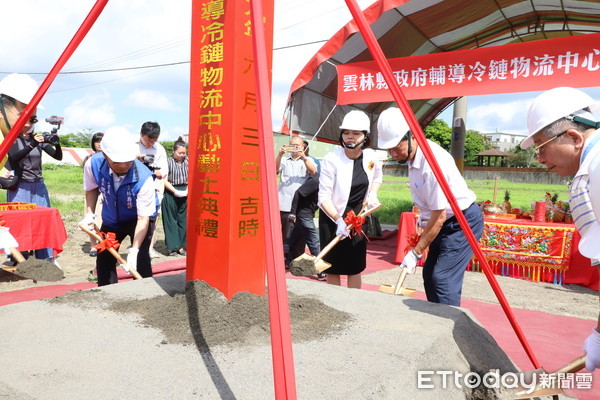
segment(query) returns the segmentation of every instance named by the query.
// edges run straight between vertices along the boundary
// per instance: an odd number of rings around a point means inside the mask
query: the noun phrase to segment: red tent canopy
[[[600,32],[600,8],[597,1],[586,0],[458,0],[379,0],[363,11],[387,58],[395,58],[492,46]],[[339,134],[339,123],[349,110],[357,108],[368,111],[374,122],[380,112],[388,107],[390,103],[372,103],[336,106],[337,76],[335,65],[373,60],[355,24],[352,20],[336,33],[309,61],[292,84],[289,100],[285,113],[283,132],[287,133],[290,129],[303,131],[324,141],[337,141]],[[421,125],[425,126],[453,102],[456,97],[412,100],[410,104]]]

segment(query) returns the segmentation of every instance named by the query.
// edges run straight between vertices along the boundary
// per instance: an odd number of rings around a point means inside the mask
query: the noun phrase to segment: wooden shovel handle
[[[11,248],[9,248],[9,251],[17,263],[21,263],[25,261],[25,259],[19,250],[11,246]]]
[[[405,280],[407,276],[408,272],[407,268],[402,267],[402,269],[395,287],[394,290],[394,295],[398,295],[402,292],[402,288]]]
[[[584,368],[585,367],[586,357],[585,355],[579,357],[552,373],[553,374],[560,374],[573,373],[578,371]]]
[[[102,242],[103,240],[97,233],[90,230],[86,225],[80,224],[79,228],[90,236],[98,241],[98,243]],[[108,250],[115,258],[120,265],[126,265],[126,262],[117,251],[113,248],[109,246]],[[142,279],[141,275],[135,270],[130,270],[131,275],[136,279]]]
[[[339,234],[324,248],[321,251],[315,258],[315,264],[317,263],[333,248],[344,236],[343,234]],[[381,203],[379,205],[368,210],[362,211],[359,215],[359,217],[365,217],[381,208]],[[346,226],[347,231],[353,228],[352,223]]]

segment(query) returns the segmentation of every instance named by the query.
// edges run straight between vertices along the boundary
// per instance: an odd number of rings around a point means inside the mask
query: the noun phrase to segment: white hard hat
[[[582,236],[578,246],[580,253],[586,257],[594,259],[600,259],[600,246],[598,246],[598,238],[600,238],[600,219],[598,218],[600,215],[600,180],[599,176],[600,172],[600,162],[592,160],[591,164],[588,170],[589,180],[589,198],[591,203],[591,207],[594,212],[596,219],[588,228],[581,232]]]
[[[598,103],[585,93],[577,89],[566,87],[558,87],[549,90],[537,96],[529,108],[528,117],[528,127],[529,135],[521,142],[520,147],[524,150],[533,144],[533,136],[547,126],[558,120],[582,109],[589,107],[591,111],[598,109]]]
[[[0,93],[10,97],[24,104],[29,104],[39,87],[36,81],[28,75],[24,74],[12,73],[3,78],[0,82]]]
[[[356,110],[352,110],[345,115],[343,119],[342,123],[339,128],[342,130],[347,130],[366,131],[368,134],[370,131],[370,120],[366,113],[362,111]]]
[[[136,145],[134,137],[123,127],[111,127],[105,131],[102,141],[102,152],[106,154],[113,162],[129,162],[134,160],[137,156],[139,152],[139,146]]]
[[[378,148],[383,149],[390,149],[398,145],[410,129],[403,115],[399,109],[394,106],[383,111],[380,115],[377,123],[378,135]]]

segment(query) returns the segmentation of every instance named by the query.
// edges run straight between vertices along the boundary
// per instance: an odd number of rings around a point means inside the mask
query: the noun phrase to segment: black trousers
[[[96,265],[98,280],[98,286],[113,284],[118,282],[117,271],[117,261],[107,249],[98,253],[96,260]],[[149,250],[152,236],[155,229],[156,222],[156,218],[150,218],[148,230],[142,242],[137,259],[137,271],[143,277],[152,277],[151,260]],[[103,224],[100,230],[104,233],[111,232],[115,233],[116,239],[120,244],[127,235],[133,241],[137,219],[133,221],[121,224],[118,228],[110,227]]]

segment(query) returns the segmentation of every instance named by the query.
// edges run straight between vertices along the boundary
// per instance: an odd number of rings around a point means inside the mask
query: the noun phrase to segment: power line
[[[90,70],[78,71],[70,71],[60,72],[59,75],[66,75],[85,74],[94,73],[113,72],[130,70],[134,70],[165,67],[178,65],[189,64],[191,61],[182,61],[178,62],[159,64],[138,66],[109,69]],[[292,48],[321,43],[328,41],[326,40],[319,40],[317,41],[309,42],[275,48],[272,50],[274,51]],[[33,75],[46,75],[48,72],[23,72],[24,74]],[[13,72],[0,71],[0,74],[9,74]]]

